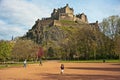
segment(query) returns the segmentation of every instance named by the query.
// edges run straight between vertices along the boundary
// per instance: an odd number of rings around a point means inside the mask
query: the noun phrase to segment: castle
[[[86,23],[88,23],[87,16],[83,13],[75,15],[74,16],[74,11],[72,7],[71,9],[67,3],[66,6],[61,8],[56,9],[55,8],[51,14],[51,17],[49,18],[42,18],[42,20],[50,20],[48,19],[56,20],[65,20],[76,21],[80,21]]]
[[[53,13],[52,11],[51,16],[52,17],[42,18],[42,20],[39,20],[39,18],[36,22],[36,24],[40,24],[42,26],[50,25],[51,27],[51,25],[58,26],[64,26],[62,25],[61,25],[60,21],[63,20],[69,21],[73,21],[81,24],[82,23],[88,24],[89,25],[93,27],[94,25],[94,28],[98,28],[98,21],[97,21],[94,23],[89,23],[86,15],[83,13],[75,15],[74,14],[74,9],[69,7],[69,6],[67,3],[66,6],[62,7],[63,8],[53,9]]]
[[[60,20],[66,20],[77,21],[81,21],[87,23],[88,23],[87,17],[84,13],[76,15],[75,17],[73,8],[70,8],[68,4],[66,4],[66,6],[62,8],[54,9],[51,15],[51,19]]]

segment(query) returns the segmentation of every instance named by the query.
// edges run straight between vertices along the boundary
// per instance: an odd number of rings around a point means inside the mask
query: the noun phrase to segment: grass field
[[[0,69],[5,68],[9,68],[14,67],[23,66],[23,62],[15,62],[13,63],[7,62],[4,64],[5,63],[0,64]],[[33,64],[35,62],[27,62],[27,64]]]
[[[103,60],[69,60],[65,61],[67,60],[63,60],[60,62],[65,62],[69,63],[67,62],[78,63],[103,63]],[[120,60],[105,60],[105,63],[120,63]]]

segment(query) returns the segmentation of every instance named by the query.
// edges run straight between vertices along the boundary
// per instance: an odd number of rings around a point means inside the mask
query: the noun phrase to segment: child
[[[61,64],[61,68],[60,66],[61,70],[61,74],[63,74],[64,70],[64,64]]]

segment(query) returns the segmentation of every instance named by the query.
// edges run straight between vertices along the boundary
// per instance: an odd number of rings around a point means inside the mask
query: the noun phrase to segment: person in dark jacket
[[[64,70],[64,64],[61,64],[61,68],[60,66],[61,70],[61,74],[63,74]]]

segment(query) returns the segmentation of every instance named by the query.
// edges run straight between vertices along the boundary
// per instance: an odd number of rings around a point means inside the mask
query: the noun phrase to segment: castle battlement
[[[66,6],[56,9],[53,9],[53,12],[51,13],[51,17],[43,18],[40,20],[39,19],[35,22],[39,23],[39,25],[43,26],[50,25],[54,25],[59,26],[63,25],[59,22],[62,20],[73,21],[77,23],[75,24],[81,24],[82,23],[89,24],[91,26],[98,26],[98,22],[93,23],[89,23],[86,15],[83,13],[78,14],[74,15],[74,10],[72,7],[71,9],[67,3]]]
[[[67,3],[66,6],[56,9],[53,9],[53,12],[51,13],[51,17],[46,18],[42,18],[42,20],[67,20],[80,22],[79,21],[81,22],[88,23],[87,16],[83,13],[75,15],[74,14],[74,9],[69,7],[69,6]]]

